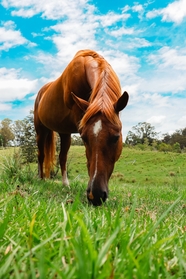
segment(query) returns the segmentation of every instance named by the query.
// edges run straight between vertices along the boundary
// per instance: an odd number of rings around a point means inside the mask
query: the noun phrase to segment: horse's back
[[[54,81],[47,84],[42,87],[38,93],[35,103],[35,113],[39,119],[42,124],[52,130],[62,133],[70,133],[77,132],[77,124],[80,120],[82,114],[80,110],[77,106],[72,97],[71,92],[80,97],[86,100],[90,99],[89,98],[91,89],[86,76],[84,63],[85,57],[79,56],[73,59],[67,66],[61,76]]]

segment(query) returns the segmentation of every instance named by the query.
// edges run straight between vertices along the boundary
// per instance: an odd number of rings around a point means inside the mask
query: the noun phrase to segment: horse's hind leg
[[[42,139],[41,135],[37,135],[37,139],[38,153],[38,174],[39,178],[42,178],[43,180],[44,176],[43,170],[44,156],[44,139]]]
[[[63,185],[69,185],[69,183],[67,175],[67,169],[66,165],[67,159],[67,154],[70,147],[71,141],[71,134],[59,134],[60,138],[60,149],[59,160],[62,176],[62,181]]]

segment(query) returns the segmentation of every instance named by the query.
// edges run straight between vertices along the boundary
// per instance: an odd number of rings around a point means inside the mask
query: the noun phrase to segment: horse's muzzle
[[[88,188],[87,193],[87,198],[90,204],[93,204],[95,206],[99,206],[103,204],[106,200],[108,196],[108,192],[105,190],[97,190],[99,189],[91,191]]]

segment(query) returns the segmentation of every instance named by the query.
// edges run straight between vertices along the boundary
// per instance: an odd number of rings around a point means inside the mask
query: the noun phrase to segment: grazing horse
[[[122,137],[121,133],[122,125],[119,116],[119,112],[127,106],[128,98],[128,93],[124,92],[121,96],[121,89],[119,80],[116,74],[110,65],[104,58],[94,51],[90,50],[82,50],[77,52],[74,58],[68,65],[60,77],[54,81],[46,84],[40,90],[35,100],[34,115],[34,123],[37,136],[38,154],[38,166],[40,179],[44,177],[43,166],[45,167],[45,177],[49,176],[53,160],[55,156],[55,132],[59,133],[60,139],[60,149],[59,160],[62,176],[62,181],[64,185],[69,185],[66,168],[67,154],[71,141],[71,133],[75,133],[79,132],[86,148],[87,165],[89,177],[87,192],[87,199],[94,205],[101,205],[106,199],[108,195],[108,182],[113,170],[115,162],[118,160],[122,150]]]

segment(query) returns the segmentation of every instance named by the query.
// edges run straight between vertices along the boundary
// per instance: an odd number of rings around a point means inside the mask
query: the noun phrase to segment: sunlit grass
[[[169,278],[182,279],[186,278],[186,197],[185,176],[182,166],[182,154],[171,154],[167,160],[163,158],[163,154],[152,157],[152,152],[140,152],[124,150],[123,156],[118,163],[110,183],[110,189],[109,200],[103,205],[97,208],[88,205],[86,198],[87,177],[86,162],[83,153],[83,148],[72,148],[70,152],[69,171],[71,182],[70,188],[62,187],[60,175],[52,180],[40,181],[37,177],[37,172],[31,172],[34,181],[28,179],[27,169],[23,169],[21,179],[17,176],[16,180],[8,179],[0,179],[0,278],[73,278],[98,279],[113,278],[124,279]],[[157,159],[166,167],[167,172],[162,172],[162,179],[149,181],[144,180],[149,170],[152,178],[156,172],[161,172]],[[143,171],[140,177],[136,170],[143,165]],[[134,158],[139,162],[135,167],[131,162]],[[179,175],[170,175],[170,170],[176,174],[179,168]],[[162,182],[169,177],[168,183]],[[135,182],[130,178],[129,170]],[[142,165],[141,157],[145,158]],[[174,160],[169,161],[172,155]]]

